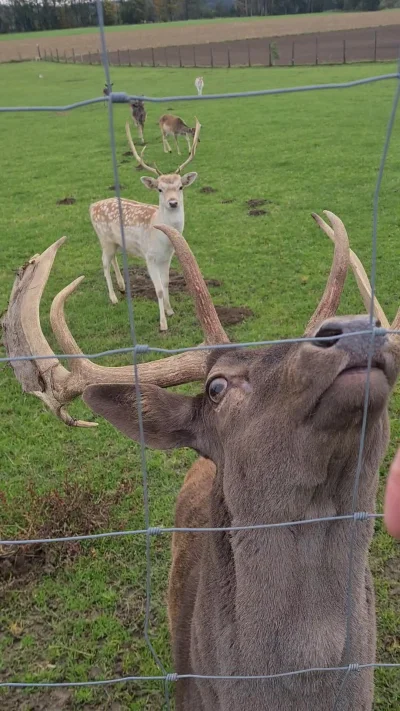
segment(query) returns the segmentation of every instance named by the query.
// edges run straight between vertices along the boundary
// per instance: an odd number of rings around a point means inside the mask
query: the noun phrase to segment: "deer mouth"
[[[371,385],[377,384],[378,386],[381,381],[382,377],[387,381],[387,377],[385,365],[381,360],[373,359],[369,368],[368,362],[356,363],[350,363],[338,374],[337,379],[339,382],[347,387],[358,384],[365,384],[369,378]]]

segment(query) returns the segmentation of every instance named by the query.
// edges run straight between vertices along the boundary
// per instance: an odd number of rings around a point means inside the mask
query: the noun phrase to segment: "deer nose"
[[[347,352],[360,355],[365,355],[369,350],[371,346],[371,328],[369,316],[356,316],[352,317],[339,317],[328,320],[324,322],[315,335],[315,339],[322,339],[314,341],[314,345],[320,348],[331,348],[335,346],[340,349]],[[386,341],[386,334],[379,333],[374,335],[373,348],[374,352],[381,349]],[[379,329],[381,325],[380,321],[374,318],[372,326]]]
[[[169,205],[170,207],[176,209],[178,205],[178,201],[174,200],[169,200]]]

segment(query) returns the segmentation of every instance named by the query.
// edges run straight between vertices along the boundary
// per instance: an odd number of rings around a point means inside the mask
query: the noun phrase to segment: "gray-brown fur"
[[[177,140],[177,136],[185,136],[188,146],[189,154],[191,149],[190,140],[189,136],[195,137],[195,129],[188,126],[180,117],[169,114],[162,115],[158,121],[161,132],[164,152],[173,152],[168,142],[168,136],[173,136],[178,154],[181,154]]]
[[[139,99],[130,101],[130,105],[131,113],[133,121],[138,130],[139,135],[143,144],[144,140],[143,131],[147,115],[143,101]]]
[[[252,525],[342,515],[352,511],[352,499],[359,447],[370,336],[354,334],[369,327],[367,316],[331,318],[317,330],[320,337],[334,332],[351,334],[326,347],[326,342],[275,345],[255,350],[214,351],[208,362],[205,392],[195,397],[182,396],[151,385],[142,385],[145,444],[155,448],[190,447],[203,456],[189,472],[177,501],[176,527]],[[172,572],[169,591],[169,615],[172,632],[175,671],[179,674],[222,675],[266,675],[314,667],[341,666],[350,662],[369,663],[375,662],[375,617],[373,585],[368,563],[368,550],[373,531],[373,521],[356,522],[352,585],[353,595],[350,657],[345,659],[347,574],[353,521],[336,521],[266,530],[174,534]],[[273,680],[179,680],[176,692],[176,711],[332,711],[344,673],[322,672]],[[400,369],[399,342],[376,334],[373,353],[365,444],[356,510],[374,512],[378,469],[387,448],[389,433],[387,403]],[[87,404],[130,438],[140,440],[134,387],[121,385],[90,386],[83,396]],[[373,701],[373,671],[351,672],[336,711],[371,711]],[[211,400],[206,385],[217,376],[227,380],[227,388],[217,404]]]

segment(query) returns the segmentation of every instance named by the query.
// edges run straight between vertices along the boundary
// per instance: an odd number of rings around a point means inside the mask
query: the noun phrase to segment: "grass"
[[[130,31],[151,29],[170,27],[185,27],[188,25],[205,25],[236,22],[242,22],[258,20],[270,21],[279,20],[289,16],[285,15],[275,16],[231,17],[225,17],[209,19],[204,19],[186,20],[170,22],[158,22],[145,24],[123,25],[112,25],[105,28],[106,32]],[[57,30],[36,31],[21,33],[0,34],[0,41],[36,38],[45,38],[55,36],[65,36],[98,33],[98,26],[93,27],[80,27]],[[331,10],[323,13],[307,13],[308,16],[332,14]]]
[[[231,339],[245,341],[300,335],[324,288],[332,256],[331,243],[315,226],[309,213],[329,209],[340,215],[348,229],[352,245],[369,271],[371,264],[372,199],[395,83],[384,82],[349,90],[187,104],[173,104],[174,111],[190,122],[195,110],[204,128],[194,167],[200,178],[186,193],[186,234],[206,278],[222,280],[222,286],[211,290],[217,305],[250,307],[254,317],[228,330]],[[100,104],[68,113],[1,115],[0,147],[3,181],[0,202],[2,221],[2,257],[0,269],[0,311],[6,307],[16,268],[65,233],[69,238],[57,256],[42,303],[42,321],[47,334],[49,306],[55,293],[82,273],[87,277],[68,305],[67,314],[71,329],[84,352],[92,352],[130,345],[126,303],[110,306],[101,267],[100,251],[89,221],[88,206],[93,201],[112,194],[108,188],[113,183],[106,110]],[[56,554],[40,551],[36,560],[24,560],[11,581],[4,560],[0,618],[0,676],[2,680],[57,681],[159,673],[143,642],[145,591],[145,541],[139,536],[86,543],[76,549],[57,548]],[[140,528],[144,526],[139,450],[102,421],[96,431],[69,429],[53,418],[36,398],[22,393],[9,368],[2,369],[0,383],[0,501],[0,536],[21,537],[35,530],[74,532]],[[104,81],[100,68],[46,65],[42,81],[34,63],[0,66],[0,91],[3,105],[63,104],[97,95]],[[133,683],[100,689],[22,692],[1,690],[0,705],[3,711],[31,709],[161,709],[163,692],[159,683]],[[396,120],[380,197],[378,233],[377,295],[389,318],[393,318],[400,302],[398,197],[400,166],[400,125]],[[209,93],[352,80],[382,72],[380,66],[331,67],[203,71]],[[379,621],[379,660],[400,663],[399,643],[398,550],[378,522],[373,552]],[[147,451],[151,526],[172,524],[174,500],[193,455],[186,450],[169,453]],[[176,315],[169,319],[169,335],[159,335],[157,303],[142,298],[134,302],[138,341],[168,347],[189,346],[202,340],[188,295],[173,296]],[[151,540],[152,575],[151,640],[167,669],[171,669],[165,602],[170,539],[167,535]],[[196,70],[119,69],[113,73],[114,89],[161,95],[190,92]],[[163,155],[156,120],[168,106],[149,105],[145,135],[149,142],[146,154],[166,170],[176,167],[177,157]],[[397,711],[400,699],[400,673],[378,670],[375,711]],[[131,162],[119,166],[124,197],[157,201],[141,184]],[[354,280],[349,277],[339,312],[358,313],[362,308]],[[398,395],[391,402],[392,445],[382,469],[382,483],[400,434]],[[120,161],[127,148],[124,130],[127,107],[115,107],[117,153]],[[247,199],[269,199],[266,216],[249,217]],[[70,407],[71,414],[88,417],[81,401]],[[75,196],[75,205],[56,206],[57,199]],[[104,364],[128,363],[127,358],[107,357]],[[215,193],[201,193],[204,186],[214,187]]]

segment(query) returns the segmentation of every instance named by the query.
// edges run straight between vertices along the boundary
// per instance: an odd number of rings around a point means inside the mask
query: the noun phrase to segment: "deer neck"
[[[223,674],[273,674],[290,669],[340,665],[343,658],[346,636],[346,605],[349,546],[353,530],[351,521],[333,521],[270,529],[210,533],[207,540],[204,565],[211,566],[208,586],[222,591],[218,616],[222,629],[232,629],[231,654],[221,653],[226,665]],[[253,525],[338,516],[351,512],[359,440],[342,434],[340,438],[328,436],[315,447],[315,435],[302,456],[291,437],[285,440],[277,430],[274,445],[261,452],[247,452],[241,463],[237,452],[222,468],[218,467],[211,503],[211,527]],[[365,455],[359,486],[357,511],[374,511],[378,469],[388,438],[387,417],[370,427],[365,445]],[[368,574],[368,548],[373,530],[372,520],[357,524],[356,535],[357,554],[353,572],[353,589],[357,591],[354,612],[361,625],[373,627],[373,612],[370,623],[365,615],[365,581]],[[235,467],[235,477],[229,472],[226,467]],[[226,484],[228,480],[236,480],[237,485]]]

